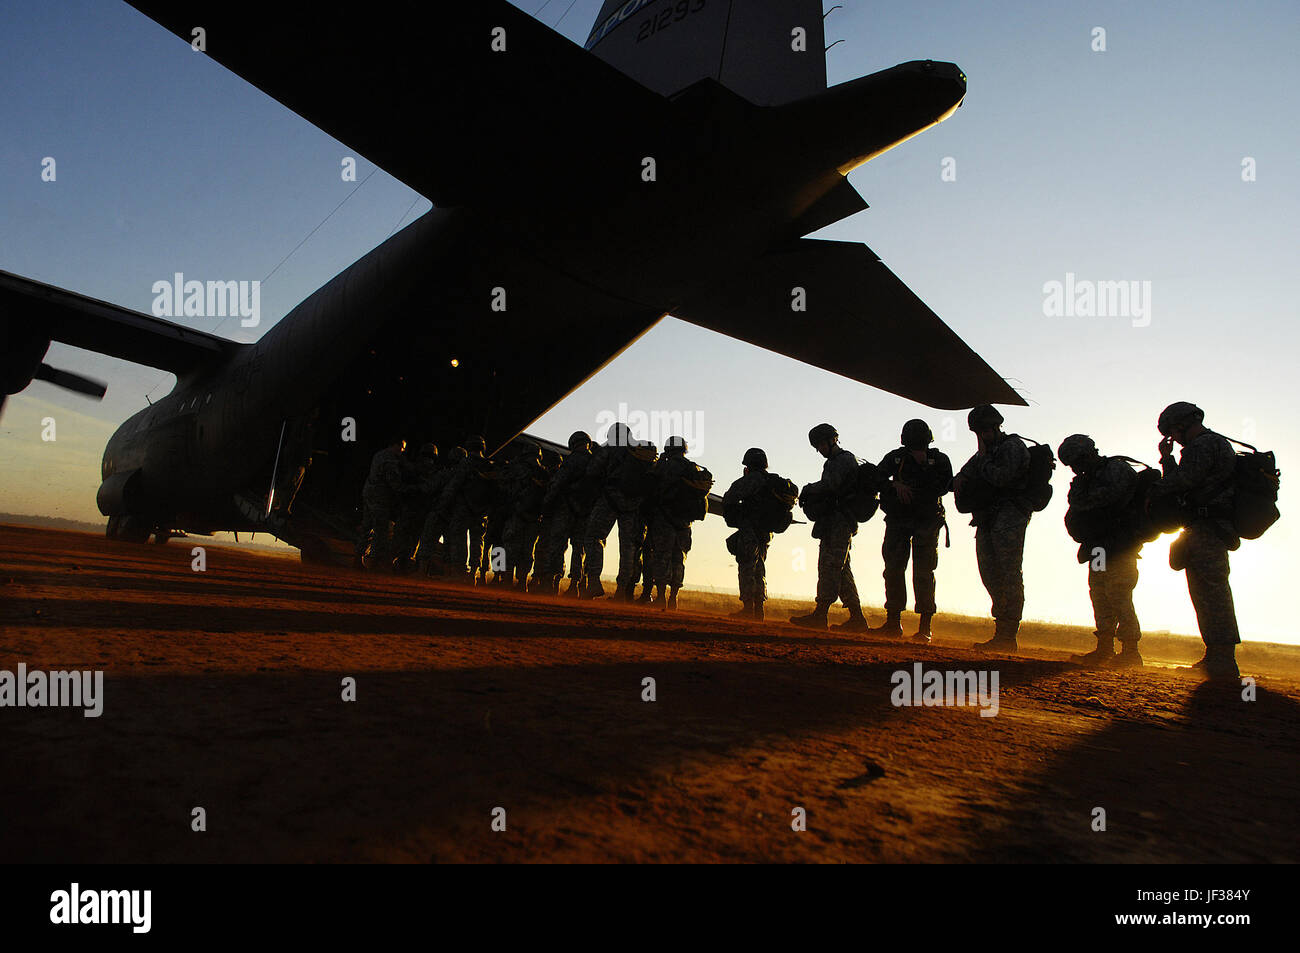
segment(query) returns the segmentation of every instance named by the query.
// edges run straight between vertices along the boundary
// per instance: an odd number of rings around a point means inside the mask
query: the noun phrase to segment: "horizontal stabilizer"
[[[966,344],[865,246],[861,244],[804,239],[761,258],[671,311],[675,317],[933,407],[947,409],[968,408],[980,403],[1025,404],[1015,390]],[[794,289],[803,289],[804,311],[791,310],[797,302]]]
[[[452,3],[313,4],[302,16],[269,16],[265,0],[132,0],[130,4],[193,46],[195,27],[203,27],[204,53],[440,206],[520,202],[537,193],[536,183],[564,175],[570,184],[603,167],[594,147],[644,131],[653,114],[667,111],[667,101],[503,0],[469,0]]]
[[[25,336],[36,336],[171,372],[181,376],[208,364],[221,362],[244,345],[220,337],[180,326],[171,322],[6,272],[0,270],[0,325],[22,329]],[[63,386],[72,386],[66,381],[52,381]]]

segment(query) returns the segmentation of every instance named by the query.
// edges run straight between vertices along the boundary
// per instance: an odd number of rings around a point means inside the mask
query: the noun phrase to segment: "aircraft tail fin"
[[[584,46],[595,55],[655,92],[671,97],[701,79],[712,78],[758,106],[778,105],[825,91],[826,85],[822,0],[605,0]]]

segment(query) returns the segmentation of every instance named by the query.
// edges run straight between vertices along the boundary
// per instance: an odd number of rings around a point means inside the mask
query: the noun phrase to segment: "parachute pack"
[[[1249,453],[1237,453],[1233,481],[1234,487],[1233,522],[1236,532],[1244,539],[1257,540],[1279,519],[1280,513],[1276,505],[1280,484],[1280,472],[1277,468],[1274,452],[1259,451],[1256,447],[1233,438],[1224,438],[1248,449]]]
[[[1065,513],[1065,526],[1072,539],[1082,544],[1093,545],[1108,543],[1120,550],[1153,541],[1163,532],[1172,531],[1166,519],[1162,519],[1159,504],[1152,506],[1153,493],[1161,477],[1161,471],[1139,460],[1117,454],[1115,458],[1141,467],[1132,497],[1119,507],[1108,510],[1077,511],[1072,508]],[[1080,562],[1087,561],[1081,549]]]
[[[837,509],[854,521],[861,523],[869,521],[879,508],[879,472],[875,464],[868,462],[859,462],[843,494],[837,500],[825,491],[820,482],[806,485],[799,494],[798,501],[806,516],[815,523],[832,515]]]
[[[671,520],[681,523],[687,523],[704,519],[708,512],[708,497],[714,482],[711,472],[704,467],[692,463],[694,471],[679,478],[675,485],[667,490],[662,498],[662,507]]]
[[[618,489],[629,498],[644,498],[654,491],[655,479],[651,471],[658,455],[655,447],[651,444],[634,444],[626,447],[626,456],[621,465],[618,480]]]
[[[986,508],[1009,496],[1025,503],[1034,512],[1042,511],[1048,506],[1053,495],[1051,479],[1056,466],[1055,456],[1049,446],[1018,434],[1007,435],[1028,443],[1029,463],[1023,487],[1011,492],[1001,491],[981,479],[968,477],[964,480],[961,492],[954,494],[954,504],[959,513],[970,514]]]
[[[745,524],[749,524],[759,531],[777,534],[784,532],[793,522],[793,508],[800,498],[799,488],[793,481],[773,473],[767,473],[764,489],[744,501],[741,507],[724,511],[724,519],[729,527],[738,528]]]
[[[1032,508],[1035,513],[1044,510],[1051,501],[1053,493],[1051,478],[1056,466],[1055,456],[1049,446],[1017,434],[1010,435],[1029,443],[1029,464],[1025,488],[1020,495]]]

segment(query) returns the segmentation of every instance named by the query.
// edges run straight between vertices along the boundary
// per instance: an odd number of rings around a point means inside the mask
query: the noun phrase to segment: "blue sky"
[[[1155,416],[1167,402],[1189,398],[1205,408],[1209,426],[1277,450],[1284,477],[1300,449],[1293,420],[1299,306],[1294,288],[1300,137],[1294,115],[1300,9],[1290,3],[887,4],[848,1],[826,19],[829,79],[832,85],[915,58],[956,61],[970,78],[967,100],[950,120],[852,172],[850,180],[873,207],[817,236],[866,243],[1000,373],[1016,382],[1032,406],[1007,410],[1008,428],[1055,444],[1072,431],[1091,433],[1102,448],[1155,462]],[[202,278],[263,279],[263,329],[195,318],[203,329],[249,340],[348,264],[428,208],[428,202],[380,169],[281,267],[275,266],[357,186],[339,180],[339,160],[351,151],[122,3],[68,1],[47,9],[7,4],[0,16],[0,268],[148,312],[153,282],[179,271]],[[802,483],[815,478],[821,462],[804,440],[811,424],[830,419],[858,455],[875,459],[896,445],[903,420],[927,418],[957,466],[974,450],[962,415],[933,410],[668,319],[532,427],[558,439],[618,408],[682,413],[694,424],[698,458],[725,484],[736,476],[745,447],[764,446],[775,469]],[[55,344],[50,363],[108,381],[108,397],[98,405],[39,383],[9,402],[0,425],[1,509],[94,520],[101,446],[119,421],[172,386],[168,375]],[[1300,625],[1275,597],[1296,575],[1295,534],[1286,520],[1233,556],[1232,578],[1245,637],[1300,642]],[[1057,501],[1030,524],[1026,563],[1027,617],[1090,624],[1085,578],[1061,525],[1068,471],[1058,471]],[[1151,321],[1142,328],[1126,317],[1047,317],[1043,287],[1069,273],[1082,280],[1151,282]],[[1196,631],[1183,579],[1165,566],[1168,537],[1146,550],[1137,606],[1147,630]],[[972,531],[954,513],[951,549],[941,551],[940,609],[988,611],[974,565]],[[798,526],[775,542],[768,572],[773,592],[811,595],[816,546]],[[721,526],[701,527],[688,566],[688,583],[735,586]],[[859,586],[869,601],[880,602],[879,522],[863,527],[853,551]],[[553,0],[539,19],[580,43],[595,16],[599,0]],[[39,420],[51,414],[59,421],[56,443],[39,441]],[[57,182],[39,179],[44,156],[57,159]],[[1106,52],[1092,50],[1095,27],[1106,29]],[[1241,180],[1245,157],[1255,160],[1256,181]],[[940,178],[945,157],[955,160],[955,181]],[[358,155],[359,181],[375,167]],[[516,4],[535,14],[542,0]],[[428,148],[414,129],[411,148]]]

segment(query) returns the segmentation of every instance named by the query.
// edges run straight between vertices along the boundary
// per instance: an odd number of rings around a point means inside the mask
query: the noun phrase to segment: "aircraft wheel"
[[[159,530],[154,533],[153,542],[158,545],[165,545],[171,537],[171,532],[164,530]]]
[[[328,565],[333,563],[333,556],[328,546],[319,537],[309,536],[299,540],[300,558],[302,563],[314,565]]]
[[[121,517],[114,515],[109,517],[106,529],[106,538],[111,539],[118,539],[120,534],[120,529]]]
[[[129,542],[138,543],[147,542],[153,530],[152,525],[140,517],[127,514],[121,517],[116,538]]]

